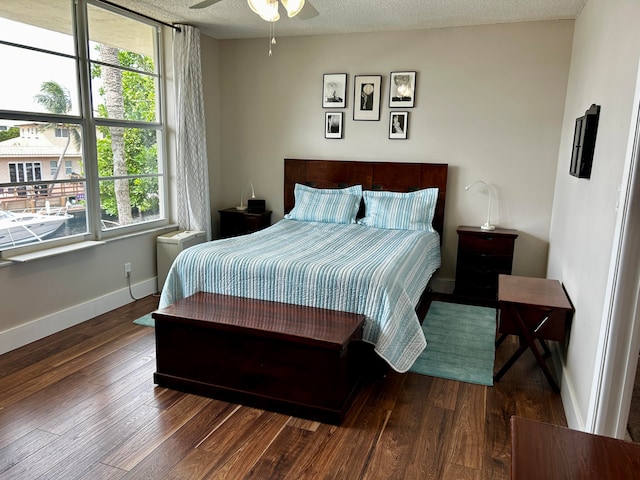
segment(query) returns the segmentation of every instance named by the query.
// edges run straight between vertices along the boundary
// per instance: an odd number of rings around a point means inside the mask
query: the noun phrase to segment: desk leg
[[[548,358],[551,354],[549,347],[544,339],[540,338],[538,338],[540,345],[544,351],[544,355],[543,356],[544,358]]]
[[[527,349],[527,345],[520,341],[520,346],[516,351],[503,366],[499,371],[494,377],[494,381],[499,381],[502,377],[511,367],[519,358],[522,354]]]
[[[516,306],[512,305],[508,305],[509,312],[515,320],[519,331],[520,342],[520,346],[512,356],[494,377],[494,381],[499,381],[502,377],[528,347],[530,348],[542,370],[550,385],[555,392],[560,391],[556,381],[548,367],[544,358],[535,342],[537,338],[543,347],[545,354],[550,354],[550,350],[542,338],[537,337],[537,332],[549,317],[549,313],[546,312],[533,330],[529,332]]]

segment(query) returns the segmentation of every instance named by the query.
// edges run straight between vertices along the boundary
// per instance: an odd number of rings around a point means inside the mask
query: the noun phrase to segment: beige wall
[[[132,280],[134,295],[142,297],[154,292],[156,283],[155,238],[160,232],[109,242],[108,244],[24,263],[11,264],[0,268],[0,354],[106,312],[131,301],[124,275],[124,262],[132,263]]]
[[[237,205],[244,180],[252,179],[258,196],[265,198],[277,221],[282,217],[283,157],[449,163],[449,172],[442,268],[438,278],[446,287],[454,277],[458,225],[479,225],[486,220],[487,197],[481,190],[465,191],[463,186],[479,178],[496,186],[499,198],[491,217],[497,225],[521,231],[516,246],[514,273],[543,277],[546,272],[548,237],[560,134],[573,34],[573,20],[384,33],[279,38],[270,58],[266,39],[220,41],[221,103],[221,154],[223,183],[219,208]],[[409,140],[389,140],[388,80],[390,71],[417,70],[416,106],[409,110]],[[321,107],[322,78],[324,73],[349,73],[343,140],[324,139],[324,111]],[[383,76],[380,122],[353,121],[353,78],[355,74],[379,74]]]
[[[640,4],[633,0],[589,0],[576,23],[571,65],[557,169],[557,177],[550,238],[549,276],[563,282],[576,308],[568,351],[564,363],[563,397],[570,423],[576,428],[587,428],[590,404],[594,391],[593,382],[599,367],[595,362],[602,327],[608,316],[607,289],[617,215],[618,190],[623,179],[632,111],[638,106],[633,104],[640,50]],[[574,178],[568,174],[574,122],[593,103],[602,105],[592,172],[590,180]]]

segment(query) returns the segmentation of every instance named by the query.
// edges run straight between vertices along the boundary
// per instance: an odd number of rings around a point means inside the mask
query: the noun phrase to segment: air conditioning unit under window
[[[186,231],[182,230],[168,233],[157,237],[157,273],[158,291],[161,292],[170,268],[178,254],[182,251],[194,245],[202,243],[206,241],[206,233],[202,231]]]

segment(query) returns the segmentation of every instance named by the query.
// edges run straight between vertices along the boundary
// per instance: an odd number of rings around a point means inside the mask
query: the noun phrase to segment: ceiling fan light
[[[278,4],[278,0],[247,0],[248,4],[254,13],[258,14],[263,20],[270,22],[274,22],[279,20]]]
[[[279,12],[276,11],[275,13],[271,13],[263,15],[261,15],[261,18],[266,21],[269,22],[275,22],[279,20],[280,18]]]
[[[253,12],[257,14],[260,14],[261,9],[265,7],[263,6],[267,4],[265,0],[247,0],[247,2]]]
[[[289,17],[291,18],[297,15],[301,11],[305,4],[305,0],[280,0],[287,11]]]

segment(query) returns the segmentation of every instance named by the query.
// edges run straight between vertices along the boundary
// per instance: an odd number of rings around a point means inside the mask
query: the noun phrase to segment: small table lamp
[[[487,218],[486,223],[480,226],[481,229],[489,231],[495,230],[495,226],[491,224],[490,218],[491,206],[491,201],[492,195],[491,190],[489,184],[488,184],[481,180],[477,180],[466,186],[464,190],[469,190],[472,186],[478,183],[483,184],[486,190],[487,190],[489,199],[488,201]]]
[[[243,188],[241,194],[241,198],[240,205],[235,207],[238,210],[247,210],[247,205],[244,203],[245,189],[248,183],[249,184],[251,188],[251,198],[255,200],[255,193],[253,185],[251,181],[249,180],[248,180],[244,183]]]

